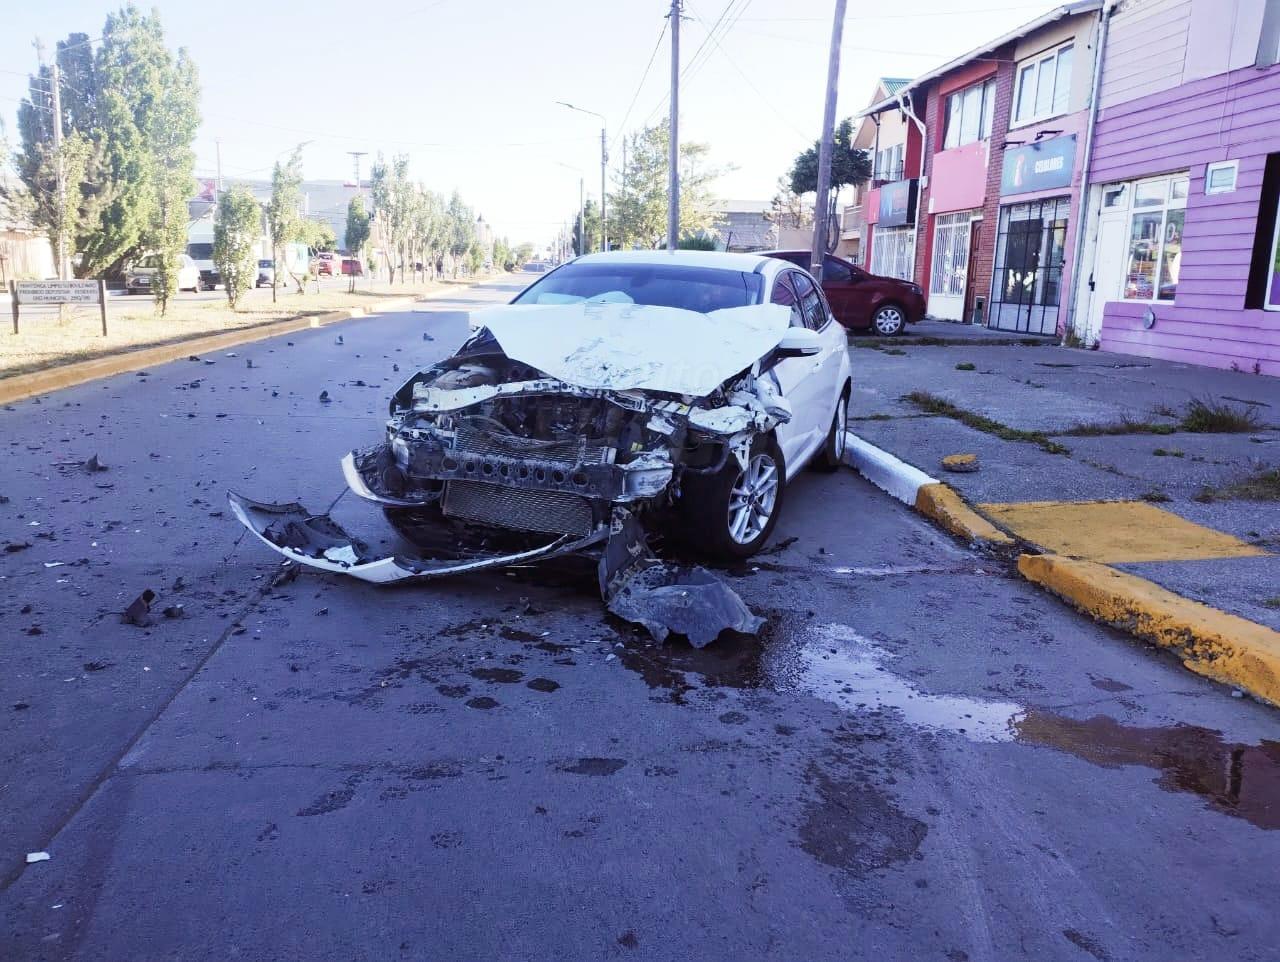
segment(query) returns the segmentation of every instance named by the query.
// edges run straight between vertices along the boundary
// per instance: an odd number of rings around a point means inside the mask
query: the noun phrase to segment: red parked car
[[[882,336],[894,336],[902,333],[906,324],[918,322],[925,315],[925,302],[920,285],[898,279],[872,274],[839,257],[826,255],[823,264],[822,288],[837,320],[846,328],[852,330],[867,330]],[[782,259],[808,270],[811,256],[809,251],[765,251],[766,255]]]

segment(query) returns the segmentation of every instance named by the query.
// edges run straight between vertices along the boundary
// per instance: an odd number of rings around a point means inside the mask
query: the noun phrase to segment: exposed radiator
[[[593,522],[590,503],[580,496],[562,492],[517,488],[479,482],[454,480],[446,483],[442,508],[445,515],[463,520],[499,527],[556,534],[586,535],[592,530]]]
[[[609,463],[613,450],[607,446],[589,443],[585,438],[571,438],[551,443],[524,438],[513,433],[505,434],[477,419],[462,419],[458,425],[455,447],[456,454],[490,455],[504,457],[526,457],[558,462],[568,465]]]

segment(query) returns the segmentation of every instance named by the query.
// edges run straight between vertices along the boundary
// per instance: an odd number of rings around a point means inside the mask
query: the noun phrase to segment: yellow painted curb
[[[1189,669],[1207,677],[1238,687],[1272,704],[1280,705],[1280,632],[1177,595],[1149,581],[1096,562],[1051,555],[1021,555],[1017,564],[1020,573],[1096,619],[1176,652]]]
[[[201,354],[225,349],[252,342],[368,315],[363,306],[315,315],[306,315],[219,334],[209,335],[57,366],[46,370],[0,379],[0,404],[6,404],[123,373],[127,373]],[[387,301],[377,306],[375,313],[403,310],[416,302],[413,297]]]
[[[1002,544],[1013,544],[1013,539],[971,509],[953,489],[941,481],[921,486],[917,491],[915,509],[938,523],[951,533],[970,540],[979,540]]]

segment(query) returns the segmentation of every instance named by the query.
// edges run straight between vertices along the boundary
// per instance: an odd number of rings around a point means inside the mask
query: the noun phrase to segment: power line
[[[658,39],[643,72],[639,83],[620,124],[610,147],[615,146],[619,139],[625,135],[626,123],[643,89],[644,84],[652,67],[667,31],[668,23],[664,20]]]

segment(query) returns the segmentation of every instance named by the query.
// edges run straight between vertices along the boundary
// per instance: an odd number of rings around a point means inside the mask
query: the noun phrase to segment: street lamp
[[[601,251],[608,251],[606,200],[606,176],[608,155],[607,150],[606,118],[602,114],[576,106],[567,102],[557,101],[556,103],[572,110],[594,116],[600,119],[602,123],[601,134]]]

